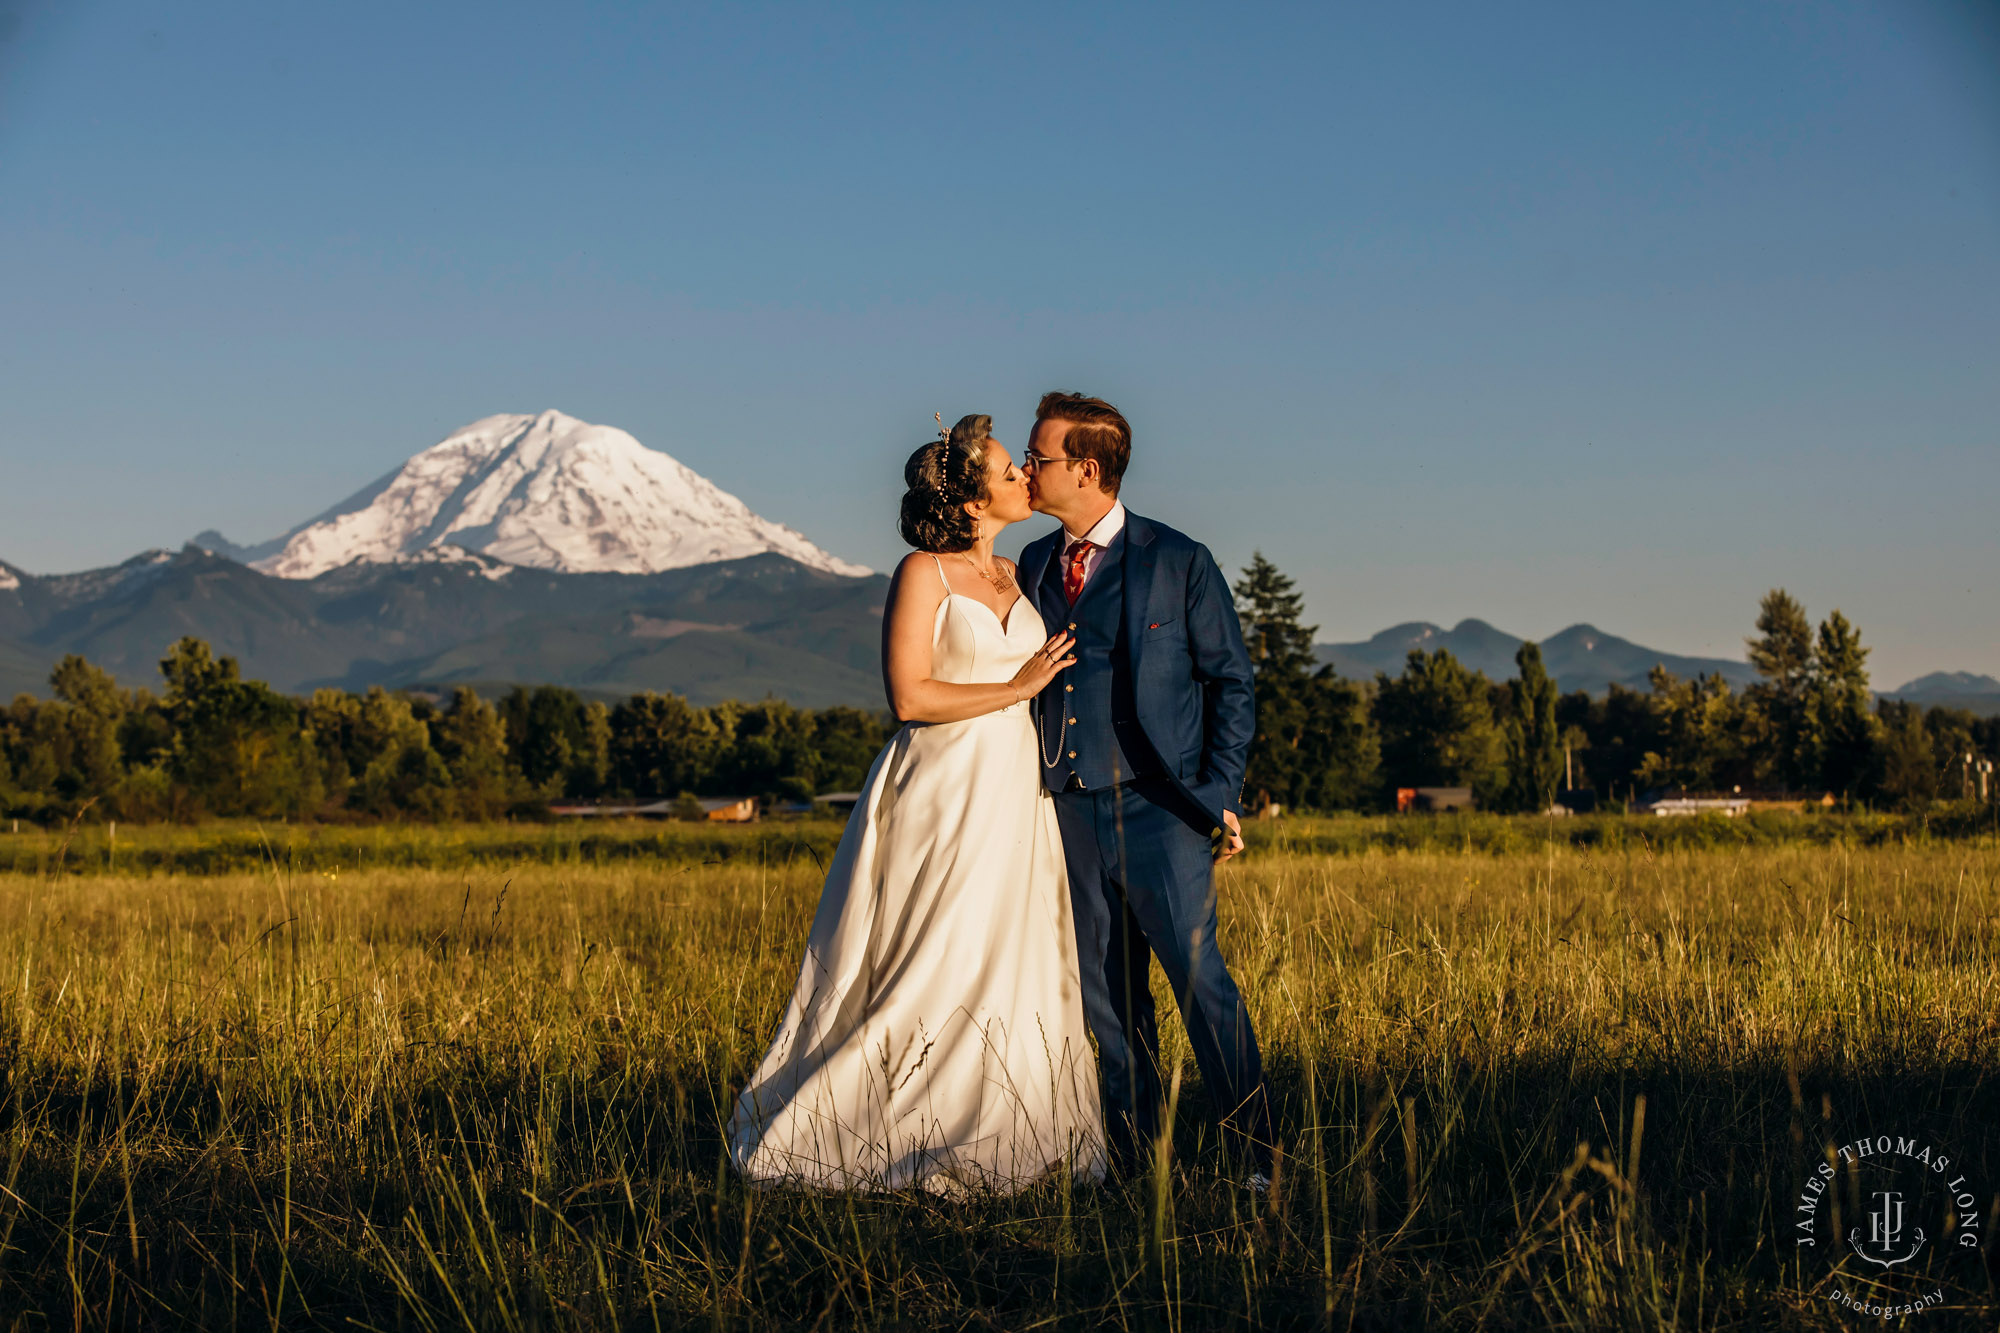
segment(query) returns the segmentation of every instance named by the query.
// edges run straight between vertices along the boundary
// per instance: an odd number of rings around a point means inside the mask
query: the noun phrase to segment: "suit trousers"
[[[1245,1006],[1219,949],[1212,854],[1209,839],[1181,812],[1186,800],[1165,781],[1143,779],[1106,789],[1061,792],[1054,796],[1064,845],[1078,948],[1084,1013],[1098,1044],[1106,1135],[1114,1168],[1129,1173],[1144,1164],[1159,1133],[1163,1101],[1156,1013],[1150,987],[1150,958],[1157,955],[1183,1017],[1197,1063],[1222,1119],[1226,1142],[1256,1169],[1270,1171],[1270,1116],[1259,1051]]]

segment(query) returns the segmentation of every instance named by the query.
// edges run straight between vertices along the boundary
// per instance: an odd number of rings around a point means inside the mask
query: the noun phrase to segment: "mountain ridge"
[[[1648,690],[1647,675],[1656,663],[1678,676],[1719,675],[1737,690],[1757,679],[1753,668],[1745,661],[1659,652],[1580,621],[1541,641],[1544,664],[1561,689],[1601,694],[1613,683],[1632,689]],[[1409,651],[1447,649],[1465,665],[1499,681],[1515,675],[1514,655],[1524,640],[1473,617],[1449,629],[1424,621],[1408,622],[1383,630],[1365,641],[1315,644],[1317,658],[1350,678],[1369,679],[1379,672],[1400,675]]]
[[[886,577],[846,578],[771,553],[647,574],[569,573],[519,566],[446,544],[383,562],[354,561],[308,579],[279,579],[209,547],[191,544],[178,552],[148,550],[112,567],[39,577],[0,560],[0,698],[47,692],[48,671],[64,653],[79,652],[132,686],[158,687],[157,662],[174,639],[191,634],[239,660],[246,674],[286,690],[438,687],[462,683],[563,684],[602,696],[668,689],[706,703],[774,694],[802,705],[880,706],[879,641]],[[1659,652],[1580,622],[1542,641],[1545,660],[1560,689],[1601,693],[1611,682],[1642,690],[1655,662],[1684,677],[1710,671],[1740,687],[1755,677],[1747,663]],[[1317,644],[1319,657],[1352,679],[1399,673],[1409,650],[1446,648],[1496,681],[1510,678],[1519,637],[1470,618],[1449,629],[1421,620],[1393,626],[1358,644]],[[1971,673],[1938,672],[1883,695],[2000,714],[2000,680]]]
[[[1959,671],[1955,672],[1933,672],[1917,678],[1897,689],[1886,693],[1887,697],[1927,707],[1939,706],[1964,709],[1984,715],[2000,715],[2000,680],[1990,675]]]
[[[847,702],[879,707],[879,635],[887,578],[834,575],[773,553],[646,574],[563,573],[504,564],[472,553],[438,551],[393,562],[353,562],[310,579],[282,579],[191,544],[178,553],[150,552],[105,570],[43,578],[16,571],[16,586],[0,592],[0,695],[46,694],[48,670],[64,653],[80,653],[130,686],[158,688],[157,663],[174,640],[189,634],[238,659],[245,674],[287,691],[454,684],[464,681],[571,684],[606,691],[672,690],[704,703],[773,692],[805,707]]]

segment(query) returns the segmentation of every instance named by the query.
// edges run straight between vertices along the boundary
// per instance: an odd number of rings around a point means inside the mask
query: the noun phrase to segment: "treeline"
[[[893,728],[887,715],[854,708],[798,709],[777,700],[698,707],[673,694],[643,693],[611,706],[560,687],[517,688],[493,701],[461,686],[446,700],[374,688],[362,696],[331,689],[298,699],[241,677],[236,661],[185,638],[160,663],[165,693],[122,689],[108,673],[73,655],[54,668],[49,701],[21,695],[0,716],[0,815],[49,822],[88,809],[94,818],[191,819],[207,816],[462,819],[541,814],[555,800],[625,797],[756,796],[803,803],[819,792],[855,789]],[[1615,805],[1661,789],[1832,792],[1846,808],[1918,810],[1967,795],[1965,756],[2000,758],[2000,719],[1872,698],[1859,631],[1836,610],[1815,628],[1798,602],[1779,589],[1764,598],[1749,647],[1760,680],[1739,693],[1718,677],[1681,680],[1656,667],[1648,689],[1561,693],[1532,642],[1521,647],[1514,678],[1496,683],[1444,651],[1412,652],[1400,674],[1355,682],[1317,664],[1294,584],[1259,554],[1234,589],[1256,675],[1258,725],[1244,792],[1253,809],[1270,800],[1296,810],[1391,810],[1397,787],[1468,787],[1488,811],[1541,811],[1569,788]]]
[[[462,686],[445,701],[375,688],[362,696],[325,688],[302,700],[241,677],[236,661],[191,638],[176,643],[160,664],[165,694],[123,690],[109,674],[78,656],[66,657],[52,672],[50,701],[19,695],[0,717],[0,813],[47,822],[88,809],[93,817],[139,820],[235,816],[302,818],[383,817],[481,819],[542,813],[551,801],[625,796],[732,795],[810,801],[816,792],[857,787],[890,731],[886,718],[856,708],[798,709],[777,700],[698,707],[677,696],[645,693],[610,707],[559,687],[519,688],[493,702]]]
[[[1314,662],[1313,627],[1300,624],[1301,600],[1290,580],[1258,554],[1234,590],[1257,675],[1258,726],[1244,791],[1253,808],[1267,800],[1305,809],[1392,809],[1396,787],[1469,787],[1484,809],[1543,811],[1568,787],[1613,804],[1662,790],[1832,793],[1844,807],[1913,810],[1978,794],[1965,757],[2000,758],[2000,719],[1872,697],[1860,633],[1837,609],[1815,628],[1800,603],[1780,589],[1763,598],[1748,651],[1759,681],[1738,693],[1717,676],[1680,679],[1656,666],[1644,691],[1612,685],[1604,697],[1559,692],[1533,642],[1520,647],[1513,679],[1495,682],[1443,651],[1411,651],[1401,674],[1353,682]]]

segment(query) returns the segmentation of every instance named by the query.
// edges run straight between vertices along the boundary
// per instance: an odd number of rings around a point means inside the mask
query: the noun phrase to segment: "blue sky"
[[[107,563],[214,525],[240,541],[276,534],[480,415],[551,408],[626,428],[847,558],[890,565],[900,464],[938,412],[988,411],[1016,447],[1044,388],[1102,393],[1136,422],[1131,505],[1201,536],[1231,568],[1260,548],[1300,581],[1323,639],[1356,639],[1397,621],[1477,616],[1531,637],[1583,620],[1670,651],[1737,655],[1760,592],[1776,584],[1861,624],[1882,687],[1932,669],[2000,670],[2000,10],[1988,3],[1350,6],[770,6],[0,3],[0,557],[42,573]]]

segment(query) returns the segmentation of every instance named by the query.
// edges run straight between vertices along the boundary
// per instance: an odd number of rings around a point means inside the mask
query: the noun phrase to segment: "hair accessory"
[[[934,417],[938,423],[939,428],[938,434],[940,442],[950,443],[951,430],[943,425],[941,416],[941,412],[934,412]]]

